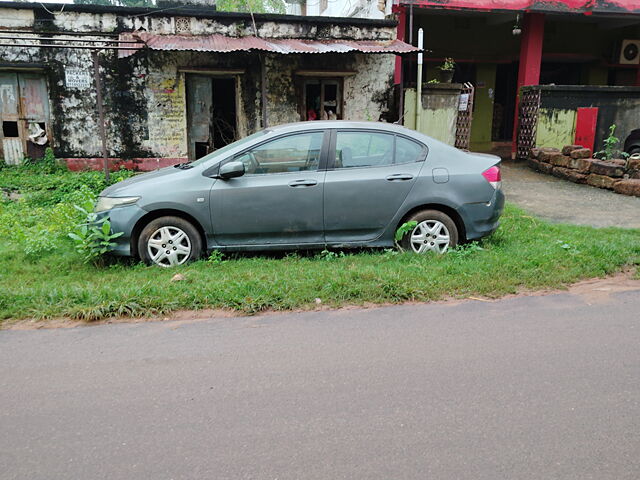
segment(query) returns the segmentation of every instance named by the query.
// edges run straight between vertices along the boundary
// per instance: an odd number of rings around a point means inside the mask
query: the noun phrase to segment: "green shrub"
[[[98,259],[116,245],[113,240],[124,234],[121,232],[111,233],[111,226],[107,217],[98,218],[97,214],[79,206],[74,207],[84,216],[84,221],[68,234],[75,244],[76,251],[81,254],[85,263],[96,263]]]

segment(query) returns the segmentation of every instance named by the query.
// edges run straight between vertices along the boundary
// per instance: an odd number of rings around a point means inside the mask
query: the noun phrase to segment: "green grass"
[[[237,255],[214,262],[200,261],[186,266],[168,270],[122,261],[101,268],[83,264],[67,239],[58,239],[48,252],[28,256],[21,241],[4,243],[0,257],[0,321],[28,318],[42,319],[64,317],[92,321],[117,316],[143,316],[164,314],[179,309],[223,308],[251,314],[266,310],[314,309],[318,297],[324,306],[358,305],[368,303],[397,303],[407,301],[428,301],[451,297],[485,296],[495,297],[528,289],[558,288],[582,279],[613,274],[625,266],[640,264],[640,230],[606,229],[549,224],[530,216],[520,209],[508,204],[499,231],[478,244],[481,248],[464,248],[442,256],[421,256],[380,251],[365,251],[344,255]],[[29,218],[29,202],[4,203],[0,216],[0,229],[10,221],[13,229]],[[184,281],[170,282],[176,272],[185,275]]]

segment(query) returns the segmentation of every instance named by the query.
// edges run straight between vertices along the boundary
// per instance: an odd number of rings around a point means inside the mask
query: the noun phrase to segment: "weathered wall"
[[[536,138],[536,145],[542,147],[551,147],[560,148],[565,145],[573,143],[575,134],[576,110],[581,107],[598,107],[598,115],[596,127],[595,150],[601,150],[603,146],[603,139],[607,137],[610,125],[615,124],[617,128],[615,134],[620,140],[619,148],[623,147],[624,141],[631,131],[640,127],[640,87],[558,86],[545,86],[539,87],[542,93]]]
[[[459,101],[461,90],[461,84],[424,84],[422,94],[421,127],[419,131],[434,138],[450,145],[454,145]],[[404,125],[408,128],[415,129],[416,123],[415,113],[416,109],[416,89],[406,89],[404,101]]]
[[[296,71],[307,70],[357,72],[343,78],[343,119],[357,121],[373,121],[386,120],[389,108],[394,61],[394,55],[343,54],[324,54],[320,55],[267,55],[268,90],[267,97],[267,107],[269,126],[299,121],[301,120],[302,78],[295,75]]]
[[[100,56],[108,151],[109,158],[138,158],[153,157],[181,159],[187,156],[187,115],[184,69],[243,69],[245,73],[239,75],[238,130],[243,136],[262,128],[260,58],[259,53],[239,52],[221,54],[198,52],[172,52],[142,51],[120,60],[115,52],[103,51]],[[294,55],[267,55],[267,108],[269,125],[300,121],[301,90],[295,70],[351,70],[357,73],[344,79],[344,119],[377,120],[385,116],[390,100],[394,55],[342,54]],[[95,89],[92,82],[88,88],[69,87],[65,83],[65,69],[76,68],[93,73],[90,50],[21,48],[6,47],[0,50],[0,62],[16,67],[37,64],[48,81],[55,153],[61,157],[100,157],[101,147],[98,132]],[[53,30],[93,33],[85,39],[106,39],[108,34],[139,30],[162,34],[194,34],[217,33],[232,36],[254,35],[255,31],[252,20],[223,16],[219,18],[174,17],[168,14],[128,15],[116,12],[65,11],[52,15],[43,10],[0,8],[0,28],[22,28],[38,32]],[[279,22],[258,19],[257,26],[259,36],[270,38],[348,39],[359,40],[390,40],[395,38],[395,27],[386,24],[370,27],[359,25],[300,22]]]

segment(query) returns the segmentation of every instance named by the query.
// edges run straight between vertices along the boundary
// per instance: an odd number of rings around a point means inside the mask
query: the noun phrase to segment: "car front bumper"
[[[111,225],[111,233],[121,232],[124,234],[113,241],[116,243],[111,252],[117,255],[128,256],[132,256],[131,241],[134,227],[141,218],[148,212],[139,207],[135,204],[114,208],[110,210],[98,213],[98,220],[107,217]]]

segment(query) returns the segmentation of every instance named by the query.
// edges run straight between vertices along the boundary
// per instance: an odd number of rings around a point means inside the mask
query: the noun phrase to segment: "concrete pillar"
[[[528,85],[535,85],[539,84],[544,34],[544,14],[538,13],[525,13],[524,18],[522,31],[517,86],[517,94],[515,110],[514,127],[512,149],[512,157],[515,158],[517,143],[518,121],[518,115],[520,95],[520,87]]]

